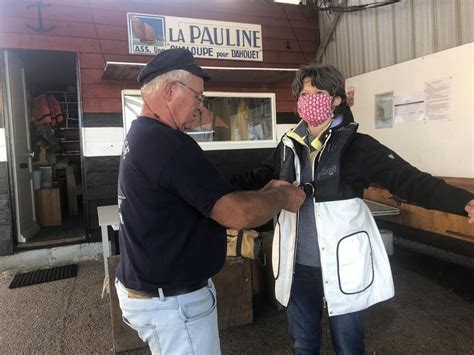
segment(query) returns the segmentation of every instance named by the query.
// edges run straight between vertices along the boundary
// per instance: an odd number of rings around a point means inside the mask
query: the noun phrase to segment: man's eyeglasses
[[[203,104],[202,103],[204,99],[206,97],[197,91],[188,86],[184,83],[180,81],[177,81],[177,83],[191,91],[191,92],[195,94],[194,97],[199,103],[199,104]]]

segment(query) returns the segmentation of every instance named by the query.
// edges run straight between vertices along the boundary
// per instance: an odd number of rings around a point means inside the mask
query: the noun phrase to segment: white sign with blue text
[[[228,60],[263,61],[263,53],[261,25],[187,18],[129,13],[127,15],[129,42],[129,50],[130,54],[154,55],[166,49],[175,48],[188,48],[195,57]]]

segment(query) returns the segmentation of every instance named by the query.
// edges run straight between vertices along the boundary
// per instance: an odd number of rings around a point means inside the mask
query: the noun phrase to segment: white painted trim
[[[123,133],[123,127],[82,127],[83,138],[85,143],[98,142],[110,142],[123,141],[124,138]]]
[[[124,139],[123,134],[123,127],[84,127],[82,130],[83,155],[86,157],[107,156],[119,156],[121,153]]]
[[[216,70],[225,70],[246,71],[286,71],[295,72],[299,70],[296,68],[274,68],[268,67],[262,68],[256,67],[214,67],[204,66],[201,68],[205,69]]]
[[[219,150],[224,150],[247,149],[273,148],[277,147],[277,142],[273,140],[269,140],[265,141],[238,141],[216,142],[197,142],[204,151]]]
[[[13,189],[13,197],[15,205],[14,213],[15,215],[14,223],[16,224],[16,238],[19,243],[27,242],[21,233],[19,206],[20,206],[19,201],[17,169],[15,155],[15,145],[13,141],[13,123],[12,100],[10,80],[10,72],[9,68],[10,56],[10,52],[6,50],[4,51],[5,73],[5,81],[7,113],[5,116],[5,126],[9,134],[10,139],[9,144],[11,151],[11,156],[12,158],[11,163],[12,167]]]
[[[0,128],[0,162],[4,162],[8,161],[7,153],[6,140],[6,135],[5,128]]]

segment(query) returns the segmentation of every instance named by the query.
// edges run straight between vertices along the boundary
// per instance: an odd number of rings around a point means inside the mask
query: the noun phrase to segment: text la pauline
[[[168,28],[168,42],[173,42],[206,45],[216,45],[228,47],[247,47],[260,48],[260,31],[229,28],[213,27],[190,25],[188,32],[182,29]],[[189,35],[188,39],[185,35]]]

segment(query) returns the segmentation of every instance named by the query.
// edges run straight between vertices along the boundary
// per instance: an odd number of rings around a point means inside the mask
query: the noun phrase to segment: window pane
[[[271,98],[253,97],[218,97],[206,96],[201,114],[197,116],[196,126],[191,129],[188,133],[198,142],[227,141],[253,141],[272,140],[272,123]]]

